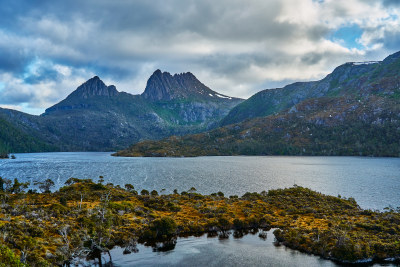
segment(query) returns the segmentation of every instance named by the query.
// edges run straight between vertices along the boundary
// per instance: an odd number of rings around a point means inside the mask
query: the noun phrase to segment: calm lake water
[[[289,187],[295,184],[306,187],[330,195],[355,198],[361,207],[381,210],[387,206],[400,207],[400,158],[331,157],[297,157],[275,156],[256,156],[177,158],[133,158],[113,157],[107,152],[71,152],[69,153],[46,153],[16,154],[17,160],[0,160],[0,176],[9,179],[17,178],[24,181],[44,180],[48,178],[53,179],[58,187],[63,186],[65,181],[70,177],[83,178],[91,178],[96,181],[99,176],[104,176],[106,183],[111,182],[122,186],[127,183],[132,183],[139,192],[141,189],[156,190],[166,189],[165,193],[171,193],[175,188],[180,192],[195,187],[200,193],[207,194],[219,191],[224,192],[226,196],[233,195],[242,195],[247,192],[260,192],[264,190]]]
[[[131,158],[111,157],[110,153],[96,152],[79,152],[75,153],[48,153],[16,154],[17,160],[0,160],[0,177],[32,182],[38,180],[53,179],[59,188],[69,177],[97,179],[101,174],[105,180],[122,186],[127,183],[133,184],[136,189],[160,190],[164,188],[166,193],[171,193],[175,189],[182,191],[195,187],[201,193],[206,194],[221,191],[228,195],[241,195],[247,192],[259,192],[270,189],[290,187],[295,184],[331,195],[340,195],[344,197],[354,197],[361,207],[381,210],[386,206],[400,207],[400,158],[328,157],[269,157],[265,156],[243,157],[155,158]],[[333,262],[291,250],[282,246],[276,248],[273,244],[273,234],[269,232],[267,240],[262,240],[256,235],[247,235],[240,239],[231,238],[222,240],[205,236],[199,237],[179,238],[174,250],[163,252],[154,252],[152,248],[138,245],[139,252],[122,256],[122,250],[118,248],[111,250],[114,266],[285,266],[337,266]],[[396,266],[391,264],[385,266]]]
[[[228,239],[220,239],[217,237],[209,238],[205,235],[198,237],[179,238],[174,249],[166,252],[154,252],[153,248],[142,245],[138,245],[139,252],[127,255],[123,255],[123,250],[120,248],[116,248],[111,251],[112,262],[114,267],[143,266],[247,266],[296,266],[300,267],[321,266],[325,267],[340,266],[331,261],[325,260],[315,256],[309,255],[281,246],[274,246],[274,242],[273,229],[267,233],[267,239],[263,240],[256,235],[249,234],[239,239],[235,238],[231,235]],[[109,260],[109,256],[104,254],[103,261],[105,262]],[[90,262],[89,265],[95,265],[95,262]]]

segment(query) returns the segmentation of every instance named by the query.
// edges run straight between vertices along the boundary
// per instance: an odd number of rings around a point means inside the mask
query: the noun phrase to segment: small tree
[[[8,193],[12,193],[12,181],[9,179],[3,178],[2,181],[3,181],[4,191]]]
[[[29,184],[29,182],[24,183],[20,183],[16,177],[14,180],[14,183],[11,188],[11,192],[17,194],[21,193],[22,192],[27,188],[28,188]]]
[[[80,182],[84,181],[78,178],[77,178],[72,177],[68,179],[65,183],[65,185],[70,185]]]
[[[144,189],[142,190],[141,191],[141,195],[145,196],[143,195],[149,195],[149,191],[145,189]]]
[[[151,196],[158,196],[158,192],[156,190],[152,190],[151,192]]]
[[[55,183],[50,179],[47,179],[43,182],[39,182],[37,181],[33,184],[37,186],[38,186],[40,191],[43,193],[51,193],[51,192],[50,188],[54,187]]]
[[[152,222],[150,227],[153,232],[155,233],[155,237],[160,238],[160,237],[165,238],[173,236],[176,233],[177,229],[177,225],[175,221],[172,218],[168,217],[161,217],[163,218],[156,219]]]
[[[3,193],[4,189],[4,182],[5,182],[3,178],[0,176],[0,191],[2,191]]]
[[[218,226],[222,232],[224,232],[230,229],[231,225],[229,220],[228,219],[224,217],[220,217],[219,219],[218,217]]]
[[[191,187],[189,191],[188,190],[189,193],[193,193],[197,191],[195,187]]]
[[[127,191],[132,192],[134,190],[134,186],[131,184],[125,184],[125,186],[124,186]]]

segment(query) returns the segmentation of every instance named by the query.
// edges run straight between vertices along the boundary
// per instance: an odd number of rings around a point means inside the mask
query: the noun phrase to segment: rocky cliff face
[[[117,95],[118,93],[115,86],[114,85],[106,86],[102,80],[97,76],[95,76],[84,83],[75,90],[69,97],[78,97],[86,99],[90,97],[97,96],[112,97]]]
[[[219,120],[228,114],[232,108],[243,100],[231,97],[215,92],[201,82],[190,72],[172,75],[167,72],[163,72],[156,70],[149,79],[145,90],[141,96],[158,110],[160,115],[169,123],[177,125],[196,125],[205,129],[209,129],[216,126]]]
[[[100,97],[107,98],[116,97],[119,93],[114,85],[106,86],[104,82],[97,76],[95,76],[87,81],[81,85],[67,97],[67,98],[53,106],[47,109],[46,110],[45,115],[55,111],[61,110],[80,109],[84,108],[88,108],[88,99],[95,97]]]
[[[218,93],[212,90],[199,81],[191,72],[171,75],[169,72],[161,72],[160,70],[156,70],[148,80],[145,91],[142,95],[144,98],[153,101],[165,101],[183,99],[198,99],[219,100],[223,99],[232,100],[232,98]]]

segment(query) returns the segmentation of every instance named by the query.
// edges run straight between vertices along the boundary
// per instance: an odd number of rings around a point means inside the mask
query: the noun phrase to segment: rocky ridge
[[[323,97],[335,97],[347,95],[353,95],[354,97],[365,98],[372,94],[382,94],[388,96],[398,94],[399,90],[400,52],[389,56],[382,61],[366,62],[348,62],[338,67],[330,74],[320,81],[304,82],[299,82],[288,85],[282,88],[264,90],[257,93],[231,110],[227,116],[221,121],[221,125],[226,125],[257,117],[262,117],[277,113],[289,108],[307,99]]]
[[[115,154],[126,156],[178,156],[231,155],[345,155],[368,156],[400,156],[400,53],[396,53],[379,62],[347,63],[336,68],[331,74],[319,81],[295,83],[280,89],[264,90],[254,95],[231,110],[221,123],[222,127],[204,133],[179,137],[172,137],[157,141],[141,142]]]
[[[181,99],[208,99],[221,100],[225,99],[232,100],[232,97],[226,96],[218,93],[212,90],[199,81],[191,72],[171,75],[169,72],[161,72],[160,70],[156,70],[148,80],[145,90],[142,95],[144,98],[153,101],[165,101]]]
[[[13,152],[28,152],[52,150],[61,151],[111,151],[124,148],[130,144],[142,140],[151,139],[155,140],[172,135],[179,135],[199,132],[216,127],[218,123],[234,106],[243,100],[239,99],[228,97],[211,90],[203,84],[191,73],[171,75],[168,73],[157,70],[150,78],[145,91],[141,96],[118,91],[114,85],[107,86],[97,75],[81,85],[66,98],[48,109],[40,117],[10,110],[0,109],[0,117],[15,126],[19,131],[48,145],[48,146],[35,146],[22,150],[12,145],[3,145]],[[15,143],[10,136],[1,143]]]

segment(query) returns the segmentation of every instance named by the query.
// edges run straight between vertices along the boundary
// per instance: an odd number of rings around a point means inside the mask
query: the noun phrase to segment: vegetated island
[[[14,155],[9,156],[11,155],[7,152],[5,152],[0,150],[0,159],[11,159],[9,158],[14,159],[16,159],[16,156]]]
[[[194,187],[185,192],[159,195],[157,191],[142,190],[139,195],[135,190],[133,185],[128,184],[123,188],[109,184],[104,185],[103,178],[97,182],[87,179],[70,178],[62,188],[51,194],[50,189],[54,184],[51,180],[35,183],[43,193],[37,193],[31,189],[25,193],[28,184],[2,179],[0,185],[1,206],[0,223],[0,266],[38,266],[69,265],[80,259],[98,259],[101,263],[101,255],[115,246],[124,247],[124,253],[137,252],[136,242],[152,245],[161,250],[175,247],[177,236],[188,235],[215,234],[223,238],[232,233],[237,238],[248,232],[277,228],[274,232],[276,242],[297,250],[340,262],[348,262],[352,263],[390,260],[395,261],[400,259],[400,210],[387,209],[383,212],[360,209],[354,199],[329,196],[298,186],[258,193],[247,193],[240,197],[236,196],[225,197],[222,192],[209,195],[200,195]],[[266,233],[261,231],[260,238]]]

